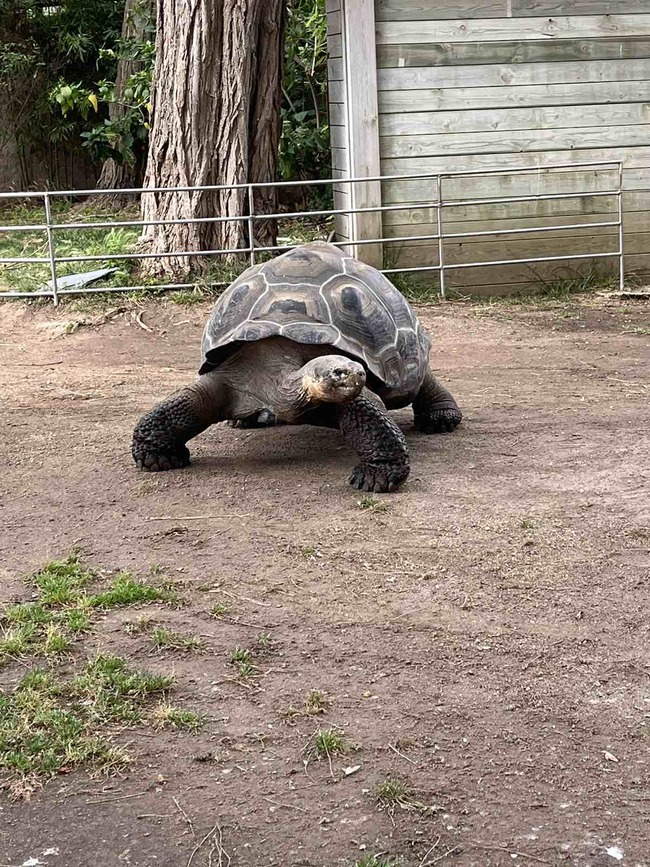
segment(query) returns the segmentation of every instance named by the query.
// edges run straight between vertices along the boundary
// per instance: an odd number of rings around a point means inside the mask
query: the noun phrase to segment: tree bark
[[[96,186],[100,189],[115,189],[141,186],[144,178],[147,158],[146,150],[141,153],[136,153],[136,159],[134,164],[120,163],[109,157],[104,163]],[[145,36],[145,26],[153,14],[156,0],[126,0],[121,36],[122,41],[143,40]],[[123,118],[127,112],[124,103],[124,90],[131,76],[142,69],[142,62],[121,56],[118,61],[115,86],[115,101],[109,105],[109,119],[114,120]],[[126,199],[118,194],[114,196],[102,196],[103,203],[120,204]]]
[[[274,181],[281,127],[280,112],[284,17],[284,0],[157,0],[157,35],[151,131],[145,187],[199,186]],[[249,212],[246,189],[142,194],[142,213],[145,220],[243,216]],[[146,227],[142,237],[150,252],[195,251],[244,247],[248,243],[246,221],[227,221]],[[202,257],[175,257],[147,260],[144,267],[148,274],[178,277],[203,269],[207,261]],[[276,209],[275,192],[264,190],[255,195],[256,212]],[[264,244],[277,236],[275,221],[256,224],[255,239]]]

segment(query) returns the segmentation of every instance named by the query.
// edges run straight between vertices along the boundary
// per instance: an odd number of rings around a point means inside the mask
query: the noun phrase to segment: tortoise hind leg
[[[427,434],[446,432],[452,431],[460,422],[462,418],[462,413],[455,400],[447,389],[442,386],[433,373],[429,370],[417,396],[413,403],[415,429]]]
[[[151,471],[169,470],[187,466],[190,461],[190,455],[185,443],[213,424],[224,419],[227,390],[223,383],[222,375],[214,371],[205,374],[193,383],[172,395],[140,419],[133,432],[132,454],[138,468]]]

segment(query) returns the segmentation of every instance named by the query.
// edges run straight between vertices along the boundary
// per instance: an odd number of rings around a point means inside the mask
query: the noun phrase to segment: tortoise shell
[[[281,335],[301,344],[330,346],[361,363],[391,390],[401,394],[416,394],[428,368],[430,340],[405,298],[379,271],[349,256],[333,245],[318,241],[291,250],[276,258],[248,269],[240,275],[218,299],[204,332],[202,344],[203,362],[199,372],[204,373],[216,367],[243,343]]]

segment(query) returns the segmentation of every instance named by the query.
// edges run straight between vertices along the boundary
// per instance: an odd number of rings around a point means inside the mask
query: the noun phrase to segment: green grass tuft
[[[334,755],[342,755],[348,752],[350,747],[343,734],[331,728],[330,729],[320,730],[314,735],[313,743],[315,752],[318,758],[323,758],[330,757]]]
[[[185,636],[164,627],[155,627],[151,633],[151,637],[154,644],[158,649],[162,649],[192,651],[200,650],[203,646],[201,640],[192,636]]]
[[[38,572],[33,577],[33,581],[39,591],[39,601],[42,606],[59,606],[74,603],[79,597],[83,588],[95,577],[94,573],[82,567],[78,552],[74,552],[63,560],[49,562]]]
[[[353,867],[400,867],[403,863],[402,859],[397,859],[390,857],[371,855],[367,855],[356,861],[354,863]]]
[[[205,723],[205,717],[189,710],[173,706],[165,702],[163,702],[155,708],[153,715],[154,724],[157,728],[164,729],[198,731]]]
[[[230,662],[234,664],[241,663],[252,663],[253,655],[251,651],[237,646],[230,652],[229,656]]]
[[[36,626],[32,623],[26,623],[5,631],[0,638],[0,662],[6,661],[8,658],[25,656],[33,646],[37,633]]]
[[[90,631],[91,622],[90,618],[86,611],[80,607],[67,609],[62,612],[62,621],[70,632],[76,635]]]
[[[0,768],[11,776],[32,774],[47,776],[83,764],[106,771],[128,763],[128,756],[122,750],[113,746],[108,736],[96,731],[97,725],[140,720],[142,706],[150,695],[164,691],[171,686],[171,678],[131,671],[123,660],[115,657],[101,656],[92,662],[71,683],[56,677],[54,673],[37,670],[26,675],[12,693],[0,693]]]
[[[10,606],[3,614],[4,619],[15,624],[45,624],[51,621],[52,617],[52,613],[45,608],[42,604],[35,602],[25,602]]]
[[[383,782],[377,786],[375,794],[377,803],[383,808],[387,807],[390,808],[400,804],[406,803],[409,796],[409,791],[407,785],[403,782],[397,779],[389,777]]]
[[[71,686],[71,694],[84,701],[87,707],[87,713],[93,722],[104,723],[114,721],[127,721],[136,722],[141,719],[139,704],[150,695],[163,693],[172,687],[173,681],[172,677],[144,672],[134,672],[129,669],[125,661],[119,657],[100,655],[93,661],[87,664],[81,674],[76,677]]]
[[[54,656],[62,654],[68,651],[70,647],[70,640],[57,624],[51,623],[47,625],[42,646],[42,651],[45,656]]]
[[[107,608],[132,605],[145,602],[158,601],[172,602],[176,600],[176,595],[173,591],[152,586],[136,580],[129,572],[120,572],[112,581],[108,590],[89,597],[89,603],[92,607],[101,608]]]
[[[367,855],[356,861],[354,863],[353,867],[400,867],[403,863],[402,859],[397,859],[390,857],[371,855]]]
[[[379,500],[370,495],[366,495],[357,500],[357,505],[359,509],[363,510],[383,513],[389,511],[389,507],[388,503],[382,500]]]

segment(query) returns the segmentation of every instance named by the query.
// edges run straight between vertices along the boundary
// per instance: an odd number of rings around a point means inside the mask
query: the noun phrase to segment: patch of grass
[[[315,560],[324,557],[321,551],[315,547],[310,545],[306,545],[308,546],[304,546],[300,549],[300,553],[306,558],[311,560]]]
[[[552,278],[545,278],[537,272],[532,271],[530,289],[509,295],[490,297],[469,297],[473,302],[489,306],[528,306],[540,308],[552,308],[574,301],[576,296],[588,294],[598,290],[618,288],[618,275],[604,268],[592,264],[590,267],[579,269],[563,267],[556,270]]]
[[[165,702],[163,702],[155,708],[153,715],[154,724],[157,728],[164,729],[198,731],[205,723],[205,718],[202,716],[192,711],[173,706]]]
[[[393,808],[397,805],[406,803],[409,798],[409,791],[407,785],[399,779],[389,777],[377,786],[375,793],[376,800],[381,808]]]
[[[83,607],[76,607],[62,611],[61,620],[72,634],[76,635],[90,631],[91,621],[89,615]]]
[[[241,663],[250,663],[253,659],[253,655],[250,650],[238,647],[236,647],[230,652],[229,656],[230,662],[234,664]]]
[[[27,674],[12,692],[0,693],[0,769],[16,781],[29,775],[44,777],[82,765],[105,771],[124,766],[130,760],[125,752],[111,743],[110,735],[96,730],[98,726],[140,719],[143,705],[152,694],[163,692],[171,686],[170,678],[130,670],[124,660],[116,657],[101,656],[86,665],[82,673],[71,681],[67,681],[51,672],[36,670]]]
[[[229,658],[230,663],[235,667],[238,677],[244,679],[252,677],[257,672],[257,668],[254,662],[254,656],[252,651],[237,646],[230,651]]]
[[[375,800],[380,810],[386,810],[392,819],[397,806],[402,810],[418,812],[424,814],[434,813],[441,809],[439,806],[425,804],[417,800],[407,784],[401,780],[393,777],[387,777],[384,781],[378,784],[375,789]]]
[[[62,654],[68,651],[70,647],[70,640],[57,624],[51,623],[47,625],[42,646],[42,651],[45,656],[54,656]]]
[[[89,597],[89,603],[92,607],[101,608],[107,608],[132,605],[146,602],[157,601],[172,602],[176,600],[176,595],[174,591],[167,589],[162,589],[136,580],[129,572],[120,572],[112,581],[108,590]]]
[[[39,602],[41,606],[59,606],[74,603],[79,598],[84,587],[96,576],[92,571],[82,568],[79,552],[73,552],[65,559],[58,561],[51,561],[35,574],[32,579],[39,591]]]
[[[396,859],[391,857],[387,857],[374,855],[367,855],[354,862],[353,867],[400,867],[403,863],[402,859]]]
[[[330,703],[325,694],[318,690],[313,689],[309,691],[303,703],[302,707],[297,709],[292,706],[287,708],[283,715],[286,719],[299,716],[315,716],[324,713],[329,707]]]
[[[150,617],[146,615],[143,615],[135,621],[130,622],[125,625],[125,630],[129,635],[142,634],[148,633],[153,627],[155,621]]]
[[[356,501],[357,507],[362,510],[385,513],[389,511],[389,504],[383,500],[379,500],[370,495],[365,495]]]
[[[218,619],[223,618],[227,616],[231,613],[231,607],[223,602],[218,602],[212,607],[210,611],[210,615]]]
[[[89,719],[95,723],[107,723],[120,721],[137,722],[142,719],[141,708],[142,702],[150,696],[166,692],[173,685],[173,678],[168,676],[132,671],[122,658],[106,655],[101,655],[86,665],[82,673],[75,678],[70,687],[70,695],[83,702]]]
[[[158,649],[193,651],[200,650],[203,646],[201,640],[192,636],[185,636],[164,627],[155,627],[151,633],[151,637],[154,644]]]
[[[519,525],[521,529],[528,530],[535,529],[535,522],[531,519],[526,518],[521,521]]]
[[[246,662],[238,663],[236,667],[238,676],[243,679],[250,678],[254,676],[257,671],[257,668],[254,664]]]
[[[18,624],[44,624],[50,622],[52,618],[52,613],[45,608],[42,604],[35,602],[25,602],[9,606],[3,613],[3,618],[11,623]]]
[[[318,758],[328,758],[335,755],[343,755],[349,751],[350,746],[343,734],[332,728],[317,731],[314,736],[313,743],[315,753]]]
[[[81,216],[71,207],[71,203],[59,200],[51,204],[55,222],[63,223],[81,220],[89,222],[115,222],[116,226],[99,229],[59,230],[55,232],[56,252],[58,256],[97,255],[99,259],[81,264],[91,270],[114,266],[118,271],[103,280],[101,284],[117,286],[132,282],[135,275],[135,263],[127,260],[110,261],[110,256],[132,251],[139,237],[138,227],[119,226],[119,222],[125,220],[137,210],[114,213],[93,213],[90,209]],[[34,290],[51,278],[49,264],[19,263],[0,266],[0,289]],[[0,237],[0,255],[4,257],[47,257],[47,238],[44,230],[3,233]],[[38,206],[7,208],[3,214],[3,222],[15,225],[43,225],[45,218],[42,204]],[[80,269],[80,262],[59,263],[57,270],[59,277],[74,273]]]
[[[329,706],[329,701],[324,693],[315,689],[313,689],[308,692],[304,705],[306,712],[313,715],[323,713]]]
[[[267,652],[273,649],[274,641],[273,637],[270,633],[266,632],[262,632],[257,636],[256,643],[257,648],[262,652]]]
[[[0,661],[5,661],[9,658],[14,657],[20,657],[26,655],[32,647],[37,634],[36,627],[33,623],[25,623],[5,631],[0,638]]]
[[[176,305],[185,306],[192,306],[214,299],[218,293],[215,290],[215,288],[197,285],[190,289],[180,290],[169,293],[169,300]]]

